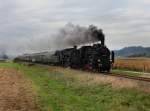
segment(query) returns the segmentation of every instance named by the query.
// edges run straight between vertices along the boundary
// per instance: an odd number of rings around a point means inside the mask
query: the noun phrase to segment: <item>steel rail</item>
[[[109,72],[111,73],[99,73],[105,75],[105,76],[109,76],[120,77],[130,79],[142,81],[150,82],[150,78],[143,77],[139,77],[130,75],[122,74],[116,74]],[[36,63],[22,62],[29,66],[36,65],[34,64],[38,65],[42,65],[37,63]],[[44,66],[48,66],[50,65],[41,64]]]
[[[150,82],[150,78],[143,77],[131,76],[132,75],[128,76],[130,75],[120,74],[115,74],[111,73],[107,75],[118,77],[121,77],[135,80],[143,81]]]

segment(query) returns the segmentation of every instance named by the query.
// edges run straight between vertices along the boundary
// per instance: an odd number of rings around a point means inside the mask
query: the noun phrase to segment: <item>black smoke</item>
[[[33,53],[47,51],[53,51],[63,49],[68,47],[72,47],[75,45],[83,45],[87,43],[91,43],[101,41],[104,43],[104,35],[101,29],[97,28],[96,26],[92,25],[85,27],[86,26],[75,25],[71,23],[68,23],[63,27],[59,29],[55,32],[54,33],[50,31],[51,32],[46,32],[49,34],[46,34],[42,33],[41,35],[37,35],[32,37],[20,38],[14,38],[8,41],[7,38],[5,41],[7,42],[1,41],[0,44],[0,54],[5,54],[14,56],[19,54],[20,55],[24,53]]]
[[[90,27],[85,27],[77,25],[74,25],[70,23],[69,23],[67,24],[66,24],[64,28],[61,28],[57,34],[55,36],[54,43],[58,44],[59,45],[70,46],[77,45],[81,45],[83,44],[96,42],[101,41],[104,46],[104,38],[105,38],[103,33],[102,30],[103,29],[98,29],[96,26],[92,25],[88,26]]]

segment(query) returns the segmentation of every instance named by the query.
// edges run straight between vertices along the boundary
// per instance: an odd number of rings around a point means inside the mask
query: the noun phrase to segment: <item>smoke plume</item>
[[[80,45],[88,43],[91,43],[99,41],[104,42],[104,35],[101,29],[99,29],[95,26],[91,25],[89,27],[85,27],[77,25],[74,25],[70,23],[68,23],[62,28],[57,31],[58,32],[53,33],[47,32],[47,34],[43,33],[39,33],[34,36],[30,35],[29,37],[23,38],[16,37],[11,39],[9,38],[5,40],[5,39],[0,42],[0,54],[2,54],[4,52],[9,55],[16,55],[26,53],[33,53],[47,51],[53,51],[63,49],[68,47],[72,47],[75,45]],[[23,35],[21,36],[25,36],[27,35]]]
[[[69,46],[78,45],[89,43],[100,41],[104,44],[104,35],[101,29],[99,29],[95,26],[91,25],[88,27],[83,27],[78,25],[74,25],[70,23],[69,23],[65,25],[65,27],[59,30],[58,34],[55,35],[55,39],[54,43],[57,43],[58,45],[61,44],[65,46]]]

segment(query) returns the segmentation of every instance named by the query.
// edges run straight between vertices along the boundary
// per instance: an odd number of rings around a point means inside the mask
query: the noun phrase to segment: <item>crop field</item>
[[[114,69],[119,69],[128,70],[135,71],[146,72],[150,72],[150,58],[124,58],[120,59],[116,59],[114,66]]]
[[[0,69],[2,69],[2,73],[6,73],[6,69],[10,69],[15,71],[11,72],[8,76],[12,77],[16,71],[20,74],[22,74],[29,82],[30,80],[30,86],[32,90],[36,93],[35,97],[38,105],[39,110],[44,111],[149,111],[150,107],[150,93],[148,92],[142,91],[137,89],[140,89],[140,83],[134,83],[133,81],[119,80],[121,79],[116,80],[116,78],[108,78],[101,76],[98,74],[92,74],[85,72],[68,69],[65,69],[57,67],[52,67],[36,66],[38,65],[32,66],[27,66],[22,64],[10,63],[0,63]],[[5,95],[5,98],[8,102],[9,96],[7,99],[7,95]],[[11,90],[10,91],[10,95],[11,94],[15,93]],[[145,88],[145,89],[149,89],[149,85]],[[28,110],[31,111],[30,107],[27,107]],[[11,107],[11,110],[16,110],[12,108],[14,107]],[[2,81],[2,78],[0,78],[0,81]],[[18,105],[22,104],[14,103]],[[3,106],[0,106],[0,110],[1,108]],[[28,96],[31,98],[31,95]],[[5,85],[3,85],[4,89]],[[10,105],[11,105],[10,101],[9,104]],[[17,78],[20,79],[20,77]],[[9,77],[4,77],[7,78]],[[147,85],[142,85],[145,86]],[[16,106],[19,107],[21,106]]]

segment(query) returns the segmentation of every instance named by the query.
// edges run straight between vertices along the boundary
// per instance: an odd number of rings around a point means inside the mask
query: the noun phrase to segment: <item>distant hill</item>
[[[135,46],[131,46],[133,47],[126,47],[120,50],[116,50],[115,53],[116,56],[121,57],[150,57],[150,47]]]
[[[1,53],[0,56],[0,60],[5,59],[3,60],[9,59],[8,55]]]

